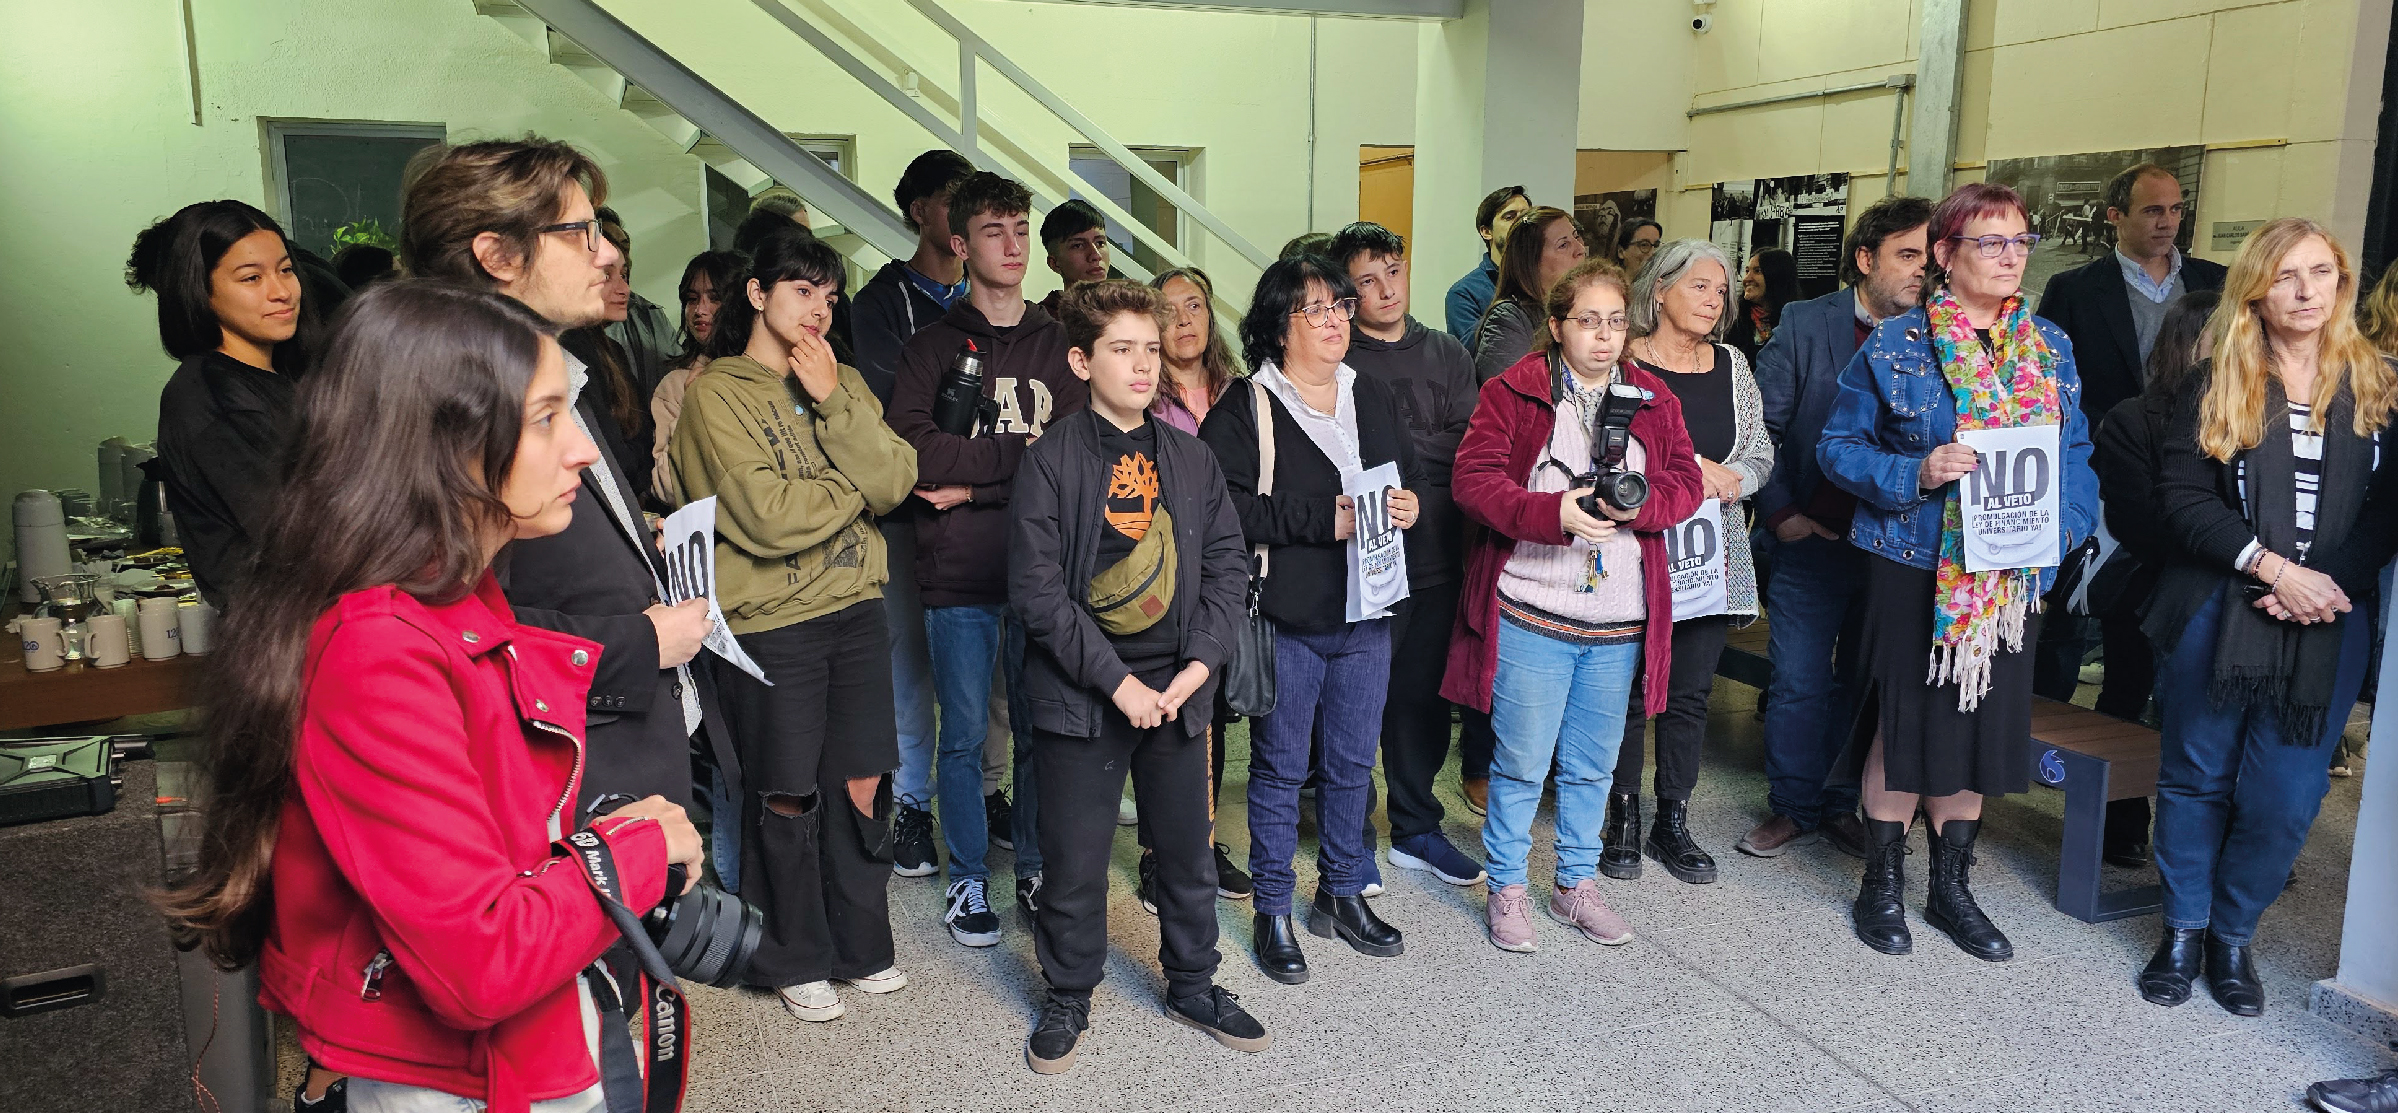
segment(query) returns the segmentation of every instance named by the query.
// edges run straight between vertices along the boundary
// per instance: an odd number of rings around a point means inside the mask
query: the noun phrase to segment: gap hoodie
[[[1057,419],[1086,407],[1088,387],[1067,366],[1068,342],[1061,326],[1037,305],[1027,303],[1019,324],[1003,330],[992,325],[969,298],[957,302],[942,318],[921,328],[904,346],[887,416],[891,429],[917,449],[918,485],[966,485],[973,489],[972,499],[943,512],[924,509],[917,516],[916,577],[925,607],[1001,604],[1007,601],[1008,503],[1017,467],[1027,443]],[[983,354],[983,396],[998,403],[998,420],[989,430],[962,437],[941,432],[932,421],[932,405],[940,382],[968,340]]]
[[[1418,590],[1451,582],[1463,575],[1465,522],[1451,492],[1451,473],[1457,450],[1473,413],[1480,390],[1472,358],[1456,337],[1430,329],[1409,315],[1401,339],[1385,342],[1354,328],[1346,362],[1354,370],[1390,389],[1413,440],[1423,477],[1415,489],[1420,503],[1419,520],[1404,536],[1411,588]]]

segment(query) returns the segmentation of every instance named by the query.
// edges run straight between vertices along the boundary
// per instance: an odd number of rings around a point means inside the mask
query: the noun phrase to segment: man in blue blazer
[[[1854,786],[1825,786],[1860,695],[1856,633],[1864,605],[1865,556],[1845,539],[1856,499],[1822,475],[1815,449],[1838,391],[1837,380],[1874,325],[1918,305],[1928,254],[1926,233],[1932,202],[1905,196],[1884,198],[1859,215],[1844,247],[1843,278],[1850,285],[1824,296],[1791,304],[1754,365],[1767,425],[1776,443],[1774,471],[1754,499],[1760,522],[1775,537],[1765,594],[1772,675],[1764,730],[1771,816],[1739,841],[1738,850],[1769,858],[1826,834],[1845,852],[1863,858],[1866,846]]]

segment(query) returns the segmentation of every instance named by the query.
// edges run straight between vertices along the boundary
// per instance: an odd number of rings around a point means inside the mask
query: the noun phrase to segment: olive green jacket
[[[716,585],[719,601],[734,633],[757,633],[826,615],[859,601],[877,599],[888,577],[885,544],[872,518],[895,510],[908,496],[918,475],[915,451],[885,425],[881,406],[855,368],[840,366],[838,388],[821,403],[810,402],[794,379],[744,356],[717,359],[688,388],[669,454],[688,500],[717,497]]]

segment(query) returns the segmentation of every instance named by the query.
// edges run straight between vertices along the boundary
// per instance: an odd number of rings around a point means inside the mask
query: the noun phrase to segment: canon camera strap
[[[608,964],[621,983],[592,970],[585,971],[600,1017],[600,1069],[608,1113],[678,1113],[685,1093],[689,1039],[688,1005],[672,972],[636,916],[626,905],[611,849],[598,833],[585,827],[556,844],[574,858],[596,894],[599,905],[623,937],[623,945],[610,951],[612,956],[629,949],[639,971],[625,970],[622,963]],[[617,992],[620,983],[641,1009],[647,1058],[646,1083],[628,1025],[626,999]]]

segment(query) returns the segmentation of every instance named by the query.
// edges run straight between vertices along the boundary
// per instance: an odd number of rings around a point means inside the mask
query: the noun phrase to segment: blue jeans
[[[924,608],[934,692],[939,706],[937,780],[941,832],[949,853],[949,881],[987,877],[988,838],[983,787],[982,759],[994,665],[1004,660],[1005,687],[1012,707],[1019,707],[1025,639],[1023,628],[998,604]],[[1037,788],[1024,731],[1012,731],[1015,798],[1012,823],[1016,877],[1031,877],[1042,872],[1037,837]]]
[[[2165,923],[2179,929],[2209,928],[2227,944],[2248,945],[2264,910],[2280,895],[2328,789],[2328,762],[2361,687],[2373,625],[2362,608],[2344,617],[2339,664],[2321,735],[2309,744],[2289,745],[2273,708],[2259,705],[2215,706],[2209,694],[2218,634],[2225,607],[2247,602],[2222,590],[2192,618],[2156,679],[2163,726],[2153,851],[2162,884]]]
[[[1491,887],[1526,884],[1532,822],[1553,760],[1557,771],[1556,884],[1566,888],[1594,875],[1602,849],[1606,802],[1622,740],[1630,693],[1643,658],[1641,641],[1582,646],[1530,632],[1498,617],[1499,648],[1492,694],[1492,725],[1497,736],[1483,836]]]
[[[1812,537],[1775,546],[1765,595],[1769,616],[1768,653],[1772,668],[1763,733],[1770,811],[1793,821],[1802,830],[1815,830],[1826,816],[1856,809],[1858,786],[1824,784],[1853,724],[1861,691],[1860,633],[1864,606],[1866,555],[1846,541]]]
[[[891,664],[899,765],[894,775],[893,796],[900,805],[922,809],[932,806],[935,741],[934,695],[923,608],[913,569],[916,544],[914,520],[900,517],[881,524],[889,558],[889,578],[883,588],[883,602],[891,643]]]
[[[1296,880],[1293,859],[1297,851],[1298,791],[1310,774],[1310,736],[1321,710],[1316,797],[1323,889],[1339,897],[1359,894],[1370,874],[1364,831],[1391,662],[1391,619],[1380,619],[1318,630],[1276,629],[1276,712],[1253,721],[1247,802],[1256,913],[1270,915],[1291,914]]]

